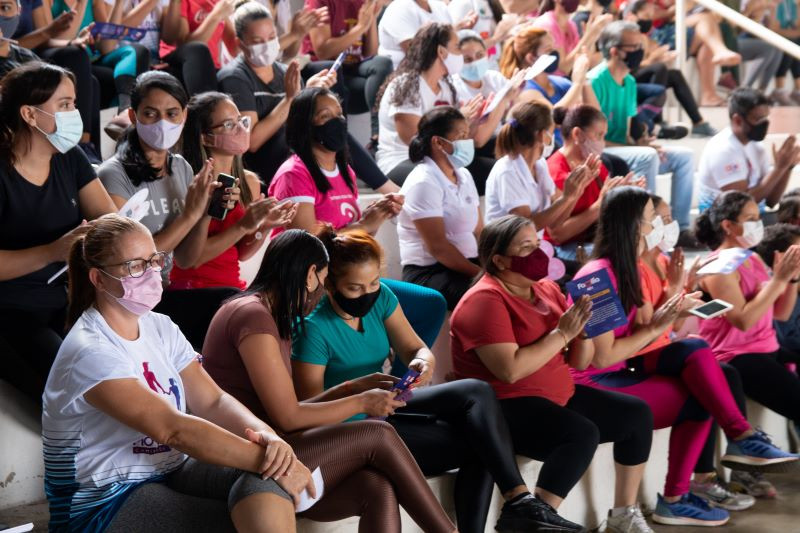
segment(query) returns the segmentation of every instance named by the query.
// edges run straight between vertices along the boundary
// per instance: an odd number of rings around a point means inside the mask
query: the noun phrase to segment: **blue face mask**
[[[55,118],[56,130],[52,133],[46,133],[37,126],[36,127],[60,153],[65,153],[73,148],[78,144],[83,133],[83,123],[79,112],[77,109],[69,111],[59,112],[52,114],[38,108],[34,108],[39,111]]]
[[[485,57],[480,59],[475,60],[471,63],[465,64],[460,73],[460,75],[464,80],[472,82],[477,82],[481,80],[489,68],[489,63],[488,58]]]
[[[452,154],[446,154],[448,159],[455,169],[463,168],[469,165],[473,161],[474,155],[474,142],[472,139],[468,139],[452,141],[445,139],[443,139],[452,145],[454,150]]]

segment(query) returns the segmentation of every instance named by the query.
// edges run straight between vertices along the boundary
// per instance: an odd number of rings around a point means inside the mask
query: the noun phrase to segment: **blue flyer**
[[[627,324],[627,318],[618,295],[611,281],[607,269],[602,269],[582,278],[576,279],[566,284],[567,289],[573,301],[577,301],[582,295],[588,295],[592,303],[592,315],[585,327],[585,332],[588,337],[592,338]]]

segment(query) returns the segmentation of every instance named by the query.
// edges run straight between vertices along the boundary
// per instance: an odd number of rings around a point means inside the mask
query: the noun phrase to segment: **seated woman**
[[[67,29],[55,37],[67,39],[70,44],[74,41],[88,52],[92,60],[92,72],[100,82],[100,108],[107,108],[112,100],[116,100],[118,113],[117,120],[124,120],[127,116],[127,110],[130,106],[130,92],[137,75],[149,69],[149,55],[147,50],[137,43],[110,39],[95,38],[90,35],[90,26],[95,23],[122,23],[123,7],[122,2],[111,2],[111,6],[104,0],[86,0],[76,2],[74,9],[67,4],[66,0],[54,0],[50,11],[53,18],[68,12],[75,11],[76,15]]]
[[[559,125],[564,141],[563,147],[555,152],[547,160],[547,166],[553,182],[558,189],[564,191],[570,175],[590,157],[601,158],[597,172],[585,187],[565,220],[560,224],[548,227],[545,237],[554,243],[559,257],[570,260],[577,260],[577,247],[582,246],[587,253],[591,253],[596,223],[598,219],[602,199],[607,192],[617,186],[631,183],[632,176],[628,175],[627,166],[620,158],[623,173],[611,178],[609,169],[605,164],[605,157],[602,153],[605,146],[605,137],[608,127],[606,117],[598,108],[585,104],[568,108],[556,108],[553,113],[555,122]]]
[[[320,240],[303,230],[288,230],[272,240],[249,292],[224,304],[212,320],[204,346],[204,367],[220,386],[285,435],[299,456],[327,457],[322,473],[326,497],[302,516],[315,520],[328,521],[345,516],[360,515],[359,531],[400,532],[399,502],[424,531],[453,533],[454,527],[431,491],[413,457],[390,425],[379,421],[361,421],[345,424],[338,423],[360,413],[383,418],[405,403],[395,399],[395,393],[380,388],[394,378],[381,374],[373,374],[326,392],[308,401],[300,402],[293,386],[290,363],[292,334],[308,326],[307,314],[313,311],[323,294],[329,265],[326,251]]]
[[[233,16],[234,26],[242,52],[218,72],[217,77],[221,91],[231,95],[240,112],[250,118],[252,124],[249,150],[244,156],[245,166],[260,175],[268,186],[277,169],[290,155],[284,128],[292,101],[302,87],[299,64],[293,61],[288,66],[278,62],[281,47],[273,19],[268,9],[255,0],[239,5]],[[348,144],[358,176],[370,187],[382,193],[396,192],[399,188],[382,173],[369,153],[356,139],[347,133]],[[308,79],[307,86],[331,89],[337,81],[337,73],[324,70]]]
[[[717,359],[739,370],[744,391],[747,396],[786,417],[796,424],[800,421],[800,383],[796,374],[786,368],[785,363],[800,362],[800,357],[795,351],[783,349],[778,341],[773,320],[784,321],[790,318],[797,300],[796,280],[800,277],[800,246],[795,246],[797,238],[786,240],[786,245],[775,246],[777,239],[758,248],[765,256],[754,253],[742,262],[735,271],[728,274],[713,274],[700,279],[700,286],[713,298],[723,299],[734,306],[723,316],[700,322],[700,334],[710,345]],[[696,221],[695,232],[699,239],[713,250],[714,255],[733,248],[753,248],[761,244],[764,231],[757,204],[749,194],[738,191],[728,191],[719,196],[708,210],[701,214]],[[772,270],[772,277],[767,268],[767,264]]]
[[[500,531],[534,530],[543,523],[555,526],[571,525],[530,494],[519,473],[509,435],[490,387],[476,380],[464,380],[421,388],[431,380],[435,365],[434,356],[412,329],[391,289],[380,281],[382,250],[376,241],[363,231],[347,231],[336,235],[329,226],[320,234],[330,259],[325,285],[327,292],[314,312],[306,318],[303,329],[296,332],[292,349],[293,378],[298,395],[330,422],[343,420],[354,412],[335,408],[332,402],[358,404],[352,394],[376,386],[386,388],[394,381],[380,372],[390,354],[420,374],[414,386],[413,396],[404,403],[398,401],[383,413],[408,447],[426,475],[436,475],[458,468],[455,486],[455,507],[459,531],[463,533],[483,533],[495,482],[506,501],[496,527]],[[306,276],[304,272],[302,283],[309,283]]]
[[[543,29],[529,26],[520,30],[504,49],[499,69],[507,77],[516,70],[530,67],[542,56],[551,55],[557,58],[545,70],[526,82],[520,97],[520,101],[537,101],[551,104],[555,108],[567,108],[577,105],[585,104],[599,109],[599,104],[589,81],[586,76],[589,66],[589,58],[584,54],[578,55],[574,62],[571,79],[555,74],[558,66],[558,53],[554,50],[553,38]],[[563,144],[561,132],[556,129],[556,146],[560,148]]]
[[[75,78],[69,71],[53,65],[32,61],[14,69],[4,77],[0,90],[0,207],[0,342],[4,363],[0,368],[0,378],[17,388],[39,405],[46,378],[61,344],[64,333],[67,282],[65,276],[53,277],[62,270],[70,245],[88,229],[82,222],[116,210],[83,152],[76,147],[82,135],[82,120],[76,108]]]
[[[26,0],[21,2],[8,2],[3,12],[3,17],[11,17],[10,22],[17,14],[16,27],[12,31],[13,23],[3,28],[3,36],[16,40],[18,44],[5,41],[11,51],[15,45],[19,48],[22,55],[33,55],[32,60],[39,58],[69,70],[75,77],[75,106],[80,112],[84,130],[78,144],[92,163],[100,163],[100,87],[99,83],[92,73],[92,62],[87,53],[72,40],[53,38],[70,25],[77,14],[73,11],[63,13],[54,19],[49,8],[34,0]],[[25,63],[24,57],[19,57],[16,62]],[[31,50],[37,50],[34,55]],[[3,70],[2,75],[8,73]]]
[[[432,23],[419,30],[409,46],[407,55],[396,71],[388,78],[379,99],[379,144],[376,156],[379,167],[395,183],[402,185],[416,163],[409,158],[409,146],[418,130],[421,117],[427,112],[441,105],[460,107],[458,96],[453,80],[462,70],[464,62],[462,54],[458,46],[458,35],[450,24]],[[469,137],[475,140],[475,147],[481,148],[490,140],[495,128],[505,111],[506,104],[498,105],[491,120],[479,121],[478,115],[483,108],[484,99],[480,94],[464,104],[464,112],[469,115],[470,125]],[[471,162],[470,172],[476,171],[475,181],[480,192],[494,160],[490,157],[483,157]]]
[[[516,452],[545,462],[538,477],[535,495],[555,510],[588,468],[599,442],[613,442],[617,482],[614,507],[609,513],[608,526],[610,531],[651,533],[636,501],[638,491],[650,450],[653,423],[650,411],[645,403],[633,397],[574,384],[568,367],[585,368],[593,358],[593,345],[581,333],[591,314],[591,302],[585,297],[569,308],[557,285],[547,279],[548,258],[540,248],[535,224],[524,217],[508,215],[486,225],[480,239],[480,256],[483,274],[458,305],[451,318],[453,366],[458,379],[478,378],[487,382],[495,389]],[[558,531],[585,531],[578,526]],[[551,429],[542,433],[542,426]]]
[[[209,222],[207,238],[200,246],[201,251],[194,262],[184,267],[176,265],[170,273],[170,290],[216,287],[232,287],[244,290],[247,284],[240,276],[240,262],[249,259],[261,248],[270,229],[288,224],[294,216],[295,204],[289,201],[278,207],[274,198],[263,198],[260,181],[257,175],[243,168],[242,155],[249,145],[250,121],[248,117],[242,116],[229,96],[218,92],[205,92],[190,99],[182,141],[182,154],[195,171],[200,172],[208,159],[212,160],[212,175],[226,174],[234,177],[240,191],[240,200],[221,220],[213,219]]]
[[[424,114],[419,122],[418,131],[409,148],[409,158],[414,163],[421,163],[412,170],[400,191],[406,200],[398,218],[398,233],[401,263],[403,267],[403,280],[437,290],[445,297],[449,311],[454,308],[480,270],[477,264],[477,239],[483,225],[479,197],[470,172],[465,167],[471,162],[474,151],[473,140],[468,138],[468,124],[461,112],[451,106],[440,106]]]
[[[385,220],[397,215],[403,204],[402,196],[390,193],[371,205],[362,213],[358,203],[358,190],[355,183],[355,173],[348,163],[348,150],[345,142],[347,125],[342,115],[342,108],[334,94],[322,87],[303,90],[292,103],[286,126],[287,139],[294,154],[282,166],[270,185],[269,194],[280,200],[288,199],[297,202],[297,213],[288,226],[315,232],[320,224],[331,224],[335,229],[358,228],[374,234]],[[435,291],[393,280],[384,280],[406,305],[411,321],[419,335],[432,345],[438,334],[446,312],[443,298]],[[283,229],[275,228],[273,235],[280,233]]]
[[[711,422],[710,413],[730,439],[722,463],[735,470],[782,469],[799,458],[775,447],[764,433],[754,430],[741,413],[712,351],[704,341],[694,338],[672,342],[669,335],[675,322],[700,303],[696,298],[700,293],[685,293],[682,254],[673,254],[667,286],[654,281],[640,265],[643,254],[663,241],[663,225],[656,215],[650,195],[642,188],[625,186],[607,192],[602,204],[592,260],[576,274],[576,279],[605,269],[619,294],[623,308],[628,316],[627,324],[592,338],[596,354],[589,369],[575,373],[576,382],[597,388],[634,395],[646,401],[654,414],[654,428],[672,427],[667,478],[663,497],[659,496],[653,520],[658,523],[717,526],[729,521],[728,511],[710,507],[706,501],[689,492],[691,475],[705,442]]]
[[[600,159],[592,153],[577,165],[562,182],[562,188],[557,188],[551,178],[545,158],[552,154],[554,139],[554,125],[549,104],[534,102],[518,103],[510,112],[510,120],[502,127],[496,143],[496,155],[498,159],[494,166],[487,182],[486,207],[486,221],[491,222],[512,213],[530,219],[540,230],[540,237],[546,231],[558,233],[571,217],[577,201],[583,197],[585,189],[591,184],[596,182],[599,176]]]
[[[299,461],[288,444],[233,397],[220,390],[197,361],[199,356],[168,317],[151,312],[162,294],[160,272],[169,257],[158,250],[148,230],[139,223],[112,213],[88,224],[86,233],[73,243],[69,253],[70,285],[68,323],[72,328],[58,354],[45,389],[42,434],[45,457],[45,486],[50,505],[50,529],[71,531],[190,530],[283,532],[295,529],[293,503],[305,488],[314,496],[316,488],[307,467]]]

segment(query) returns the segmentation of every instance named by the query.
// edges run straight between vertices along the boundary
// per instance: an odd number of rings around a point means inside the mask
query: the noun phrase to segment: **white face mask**
[[[757,245],[762,241],[764,232],[763,222],[759,220],[757,221],[748,221],[743,223],[743,234],[737,238],[743,248],[751,248]]]
[[[550,135],[550,139],[549,144],[545,145],[543,148],[542,157],[546,159],[547,158],[553,153],[555,145],[554,143],[555,141],[554,134],[548,134]]]
[[[459,54],[455,54],[447,52],[448,55],[442,60],[450,76],[455,76],[459,74],[463,68],[464,64],[463,56]]]
[[[663,222],[660,216],[656,216],[651,223],[652,229],[649,234],[645,235],[645,240],[648,251],[652,250],[662,242],[664,235],[664,227]]]
[[[663,239],[658,245],[663,252],[668,252],[673,249],[679,238],[680,230],[678,221],[674,220],[668,224],[663,226]]]
[[[264,43],[255,44],[245,47],[244,47],[246,56],[249,62],[254,66],[259,67],[270,66],[278,59],[280,52],[280,47],[279,40],[276,38]]]
[[[183,123],[175,124],[165,119],[163,119],[153,124],[145,124],[137,120],[136,125],[136,129],[140,139],[149,146],[158,150],[168,150],[173,147],[177,143],[181,136],[184,125]]]

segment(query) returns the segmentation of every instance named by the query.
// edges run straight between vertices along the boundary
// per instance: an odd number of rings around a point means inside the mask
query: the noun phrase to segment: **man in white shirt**
[[[777,151],[773,145],[773,165],[770,164],[766,148],[761,142],[766,136],[769,125],[769,102],[766,96],[757,90],[741,86],[732,93],[729,104],[730,127],[723,130],[710,140],[703,151],[698,170],[700,189],[699,207],[701,211],[707,209],[718,195],[725,191],[734,190],[748,192],[759,204],[763,202],[770,207],[778,203],[785,190],[793,168],[800,162],[800,146],[791,134]]]

